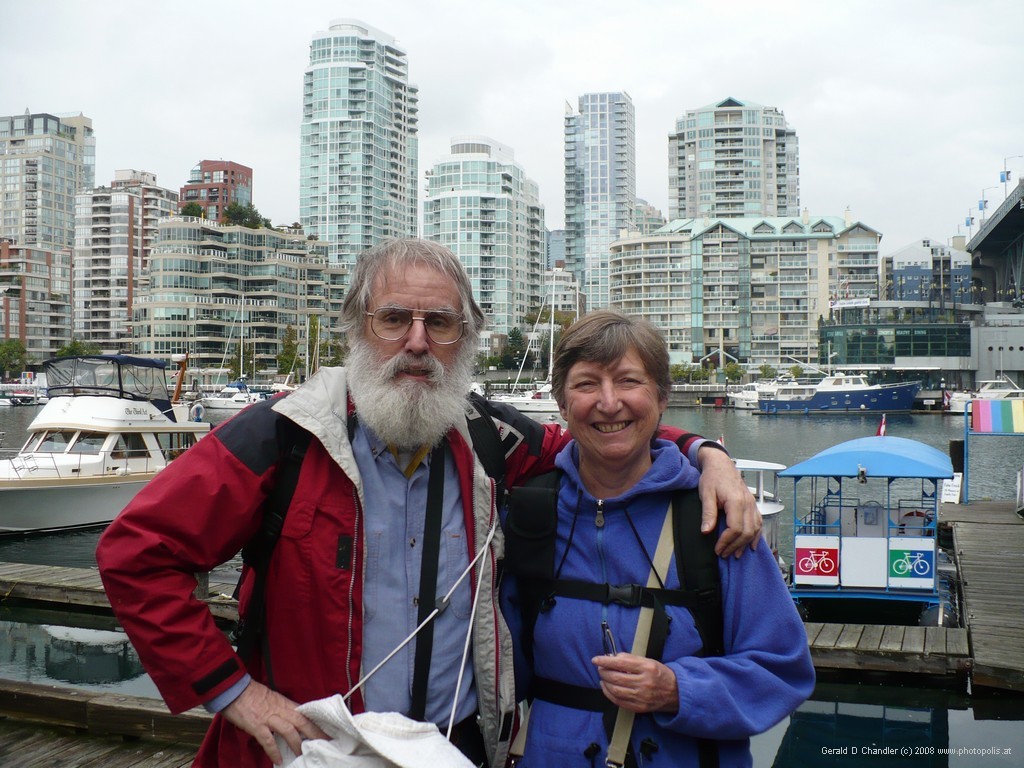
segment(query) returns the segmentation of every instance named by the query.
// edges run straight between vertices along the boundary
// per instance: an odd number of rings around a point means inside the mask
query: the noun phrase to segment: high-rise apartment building
[[[546,231],[546,263],[547,269],[552,269],[556,267],[564,268],[566,255],[565,254],[565,229],[559,229]]]
[[[0,117],[0,237],[21,246],[56,250],[73,248],[75,237],[75,196],[77,191],[94,187],[95,169],[95,142],[91,120],[82,115],[58,116],[46,113],[31,114],[27,111],[21,115]]]
[[[38,365],[55,355],[58,349],[71,341],[71,249],[52,250],[17,245],[0,238],[0,340],[17,339],[26,347],[29,365]]]
[[[253,172],[251,168],[231,161],[202,160],[192,169],[187,183],[180,188],[178,209],[193,202],[204,209],[204,218],[218,223],[222,220],[225,207],[234,203],[244,207],[252,203],[252,180]]]
[[[798,144],[795,130],[789,127],[782,112],[775,108],[729,98],[720,102],[690,111],[676,121],[675,132],[669,135],[669,215],[670,219],[799,215],[799,177]]]
[[[194,217],[174,217],[162,220],[148,266],[148,289],[135,305],[133,324],[135,350],[140,354],[160,357],[188,353],[191,369],[221,371],[237,360],[242,373],[275,370],[287,329],[290,325],[302,346],[308,317],[316,315],[324,332],[337,334],[336,322],[343,296],[336,269],[328,267],[324,245],[303,235],[264,228],[254,229],[237,225],[223,225]]]
[[[121,349],[130,349],[131,341],[130,323],[135,302],[143,286],[150,250],[155,242],[159,221],[175,214],[178,202],[177,193],[159,186],[155,175],[146,171],[118,170],[110,186],[79,192],[76,199],[76,240],[73,259],[73,329],[76,340],[97,343],[106,351],[115,352]]]
[[[645,200],[637,198],[636,203],[636,208],[634,216],[634,222],[635,230],[642,234],[650,234],[668,224],[661,211],[650,204]]]
[[[328,244],[330,262],[351,266],[362,251],[387,238],[416,236],[418,223],[418,156],[417,133],[418,89],[409,83],[406,53],[391,37],[361,22],[344,19],[332,21],[329,30],[315,33],[311,43],[309,67],[305,70],[301,132],[300,221],[306,233]]]
[[[546,253],[544,211],[539,201],[538,187],[515,161],[513,151],[486,136],[453,137],[450,154],[438,160],[427,174],[427,196],[424,207],[424,237],[442,243],[459,257],[472,283],[474,295],[487,318],[487,327],[481,337],[481,351],[489,355],[499,351],[512,327],[526,331],[526,314],[538,309],[545,296],[543,282]]]
[[[622,230],[632,230],[636,196],[635,142],[635,119],[633,103],[627,92],[586,94],[579,97],[577,112],[567,104],[564,127],[565,208],[565,238],[566,266],[576,276],[590,308],[598,309],[609,305],[609,247]]]
[[[806,213],[800,217],[677,219],[651,235],[631,234],[611,245],[611,301],[620,310],[646,318],[664,331],[673,362],[697,362],[721,349],[731,358],[749,366],[789,367],[796,360],[814,362],[819,359],[819,323],[829,317],[830,304],[840,290],[866,302],[878,298],[880,233],[868,226],[844,216],[811,217]]]

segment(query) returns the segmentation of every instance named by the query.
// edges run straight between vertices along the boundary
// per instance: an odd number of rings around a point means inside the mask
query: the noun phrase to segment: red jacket
[[[234,557],[260,528],[262,507],[282,456],[281,425],[286,418],[313,432],[282,533],[274,551],[266,583],[266,635],[272,658],[273,688],[298,703],[347,692],[360,677],[362,630],[363,500],[343,414],[350,409],[342,369],[322,369],[319,375],[288,397],[253,405],[212,432],[154,478],[105,531],[97,548],[97,560],[110,603],[171,711],[177,713],[198,706],[228,689],[248,671],[256,681],[267,682],[261,658],[253,658],[247,670],[203,602],[194,598],[195,573],[208,571]],[[507,724],[515,705],[509,632],[497,609],[495,570],[503,545],[499,535],[493,544],[474,636],[494,639],[474,644],[474,665],[482,728],[493,766],[503,764]],[[506,486],[552,468],[555,455],[569,439],[556,424],[539,425],[507,407],[494,406],[494,416],[506,450]],[[493,485],[471,449],[465,424],[447,436],[460,478],[468,544],[479,548],[496,518]],[[260,745],[248,735],[217,716],[194,764],[204,766],[270,766]],[[243,584],[240,611],[244,617],[250,581]],[[357,692],[349,703],[357,713],[363,706]]]

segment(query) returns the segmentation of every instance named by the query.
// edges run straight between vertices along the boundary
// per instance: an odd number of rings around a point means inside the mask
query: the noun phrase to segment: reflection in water
[[[0,678],[38,683],[58,684],[91,690],[115,691],[138,696],[157,697],[156,689],[145,673],[137,654],[123,632],[114,630],[113,620],[61,612],[14,608],[0,611]]]

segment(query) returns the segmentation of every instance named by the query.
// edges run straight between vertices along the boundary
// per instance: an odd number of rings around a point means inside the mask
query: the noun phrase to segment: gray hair
[[[648,374],[657,386],[659,397],[662,401],[667,400],[671,389],[669,356],[666,343],[660,331],[651,322],[608,309],[592,312],[571,325],[562,336],[555,350],[552,368],[552,394],[561,408],[565,406],[565,384],[570,369],[578,362],[590,362],[607,365],[617,362],[631,349],[635,350]]]
[[[341,327],[350,337],[361,329],[379,278],[387,272],[399,272],[412,265],[425,265],[436,270],[453,282],[461,298],[461,311],[467,322],[464,340],[474,349],[485,321],[482,311],[473,298],[470,281],[458,257],[448,248],[436,242],[415,238],[386,240],[365,251],[357,260],[341,311]]]

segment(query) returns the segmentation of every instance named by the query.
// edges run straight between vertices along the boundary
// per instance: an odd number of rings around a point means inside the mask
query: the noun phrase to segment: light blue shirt
[[[361,422],[354,433],[353,450],[363,483],[365,558],[362,675],[373,668],[416,628],[430,458],[429,454],[408,479],[387,446]],[[469,576],[457,588],[447,609],[434,619],[433,647],[425,714],[426,720],[446,727],[450,715],[470,617],[472,593]],[[470,562],[458,477],[451,452],[446,447],[440,552],[437,582],[437,598],[443,597]],[[416,642],[415,638],[370,678],[362,689],[367,711],[391,711],[409,714]],[[460,722],[478,709],[470,654],[459,694],[455,722]]]

